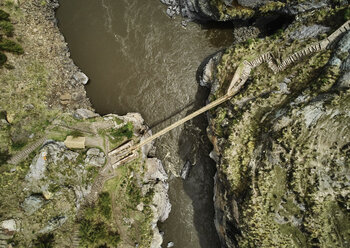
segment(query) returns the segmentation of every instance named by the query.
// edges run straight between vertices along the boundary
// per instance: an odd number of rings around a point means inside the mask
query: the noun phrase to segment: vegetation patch
[[[114,128],[104,131],[99,131],[99,134],[104,136],[106,134],[113,147],[116,147],[122,143],[123,141],[131,139],[133,136],[133,125],[130,121],[123,126],[117,129],[114,129]]]
[[[0,66],[4,65],[7,61],[7,57],[4,53],[0,51]]]
[[[23,54],[24,51],[22,47],[17,43],[13,41],[6,39],[3,38],[0,42],[0,50],[10,52],[17,54]]]
[[[10,15],[6,12],[4,10],[0,9],[0,20],[9,21],[9,19]]]
[[[255,12],[254,10],[250,8],[244,7],[238,4],[239,3],[235,0],[232,2],[231,6],[226,5],[223,1],[219,0],[211,0],[211,5],[216,9],[219,14],[219,19],[221,20],[236,19],[246,19],[250,18],[254,16]]]
[[[39,236],[33,243],[35,248],[53,248],[54,246],[54,235],[51,233],[47,233],[49,234],[44,234]]]
[[[82,219],[79,221],[80,225],[80,231],[81,245],[88,248],[107,247],[117,247],[120,240],[120,237],[115,227],[110,223],[112,223],[110,219],[112,215],[111,206],[111,198],[109,192],[103,192],[99,194],[97,206],[93,206],[87,207],[84,211]]]
[[[1,34],[3,34],[8,37],[12,37],[13,36],[14,28],[10,21],[9,20],[10,15],[6,12],[0,9],[0,67],[6,63],[7,59],[6,55],[2,52],[10,52],[16,54],[23,54],[24,52],[22,46],[18,43],[14,41],[4,38]]]
[[[260,6],[259,10],[262,14],[266,14],[266,13],[275,11],[280,9],[284,7],[285,7],[285,3],[278,1],[274,2],[269,2],[265,4],[261,7]]]
[[[345,9],[344,14],[344,18],[346,21],[350,20],[350,7],[349,7]]]
[[[0,30],[2,30],[3,31],[5,35],[10,37],[13,36],[14,28],[12,24],[10,22],[6,21],[0,21]]]
[[[133,135],[133,126],[131,122],[128,122],[128,123],[120,128],[116,129],[111,132],[110,133],[111,136],[118,139],[118,138],[125,137],[129,139],[131,139]]]
[[[126,243],[138,243],[140,248],[148,248],[151,242],[153,234],[151,224],[153,216],[150,206],[154,194],[152,187],[147,191],[142,190],[142,184],[140,176],[142,175],[143,165],[140,160],[135,160],[132,162],[124,165],[116,169],[116,177],[110,180],[105,183],[105,190],[109,192],[112,198],[113,212],[113,217],[114,225],[118,226],[120,230],[122,241]],[[141,204],[144,209],[137,209]]]

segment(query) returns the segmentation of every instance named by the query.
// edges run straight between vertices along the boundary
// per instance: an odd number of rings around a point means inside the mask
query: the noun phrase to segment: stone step
[[[30,144],[21,151],[14,155],[8,162],[8,163],[12,164],[16,164],[15,165],[19,163],[32,153],[34,151],[42,145],[45,141],[47,139],[45,135],[44,137],[43,137],[31,144]]]

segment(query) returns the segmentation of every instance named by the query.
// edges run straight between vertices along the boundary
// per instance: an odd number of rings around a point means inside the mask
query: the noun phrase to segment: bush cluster
[[[2,20],[9,21],[9,17],[10,15],[6,12],[0,9],[0,20]]]
[[[45,234],[38,236],[37,240],[34,241],[34,247],[39,248],[53,248],[54,246],[54,235],[51,233],[47,233],[49,234]]]
[[[131,122],[128,122],[127,124],[120,128],[116,130],[114,130],[110,133],[114,138],[118,138],[125,137],[129,139],[132,138],[133,134],[133,126]]]
[[[346,9],[344,14],[344,18],[346,22],[347,21],[350,20],[350,7]]]
[[[23,48],[17,43],[13,41],[6,39],[2,39],[0,42],[0,50],[14,53],[15,54],[23,54]]]
[[[80,235],[81,245],[88,248],[101,247],[117,247],[120,240],[120,236],[113,226],[110,225],[110,220],[112,215],[111,202],[111,195],[107,192],[100,193],[98,201],[96,206],[87,207],[84,211],[83,217],[80,223]]]
[[[13,36],[14,28],[9,19],[10,15],[6,12],[0,9],[0,67],[4,65],[7,61],[7,57],[4,52],[10,52],[16,54],[23,54],[23,49],[20,44],[16,42],[3,37],[4,36],[8,37],[12,37]]]
[[[1,21],[0,22],[0,28],[4,33],[5,35],[9,37],[13,36],[14,28],[12,24],[8,21],[3,20]]]

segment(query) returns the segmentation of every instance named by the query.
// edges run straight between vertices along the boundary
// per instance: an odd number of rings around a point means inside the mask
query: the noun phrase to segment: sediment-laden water
[[[207,94],[206,90],[199,87],[196,82],[196,70],[205,57],[230,43],[231,31],[225,30],[205,29],[191,22],[186,28],[182,27],[180,17],[172,21],[165,13],[165,6],[156,0],[60,0],[61,6],[58,11],[59,26],[69,45],[72,57],[77,65],[88,75],[90,81],[87,87],[87,93],[96,111],[102,114],[109,113],[124,114],[128,112],[140,112],[154,132],[204,105]],[[211,248],[220,247],[213,222],[214,212],[212,199],[213,195],[213,178],[215,171],[215,165],[208,156],[210,146],[205,134],[206,119],[203,115],[162,137],[157,142],[157,157],[162,160],[170,176],[170,199],[173,206],[169,219],[159,227],[164,233],[164,248],[169,241],[175,242],[175,247],[187,248],[206,247]],[[194,165],[187,180],[176,177],[187,160]]]

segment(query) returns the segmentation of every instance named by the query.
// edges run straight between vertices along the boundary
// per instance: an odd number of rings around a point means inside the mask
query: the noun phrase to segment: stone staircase
[[[9,159],[7,163],[12,164],[16,165],[22,161],[30,155],[28,154],[30,154],[42,145],[47,139],[46,135],[45,137],[44,135],[43,137],[39,139],[33,143],[29,144],[26,146],[20,151]]]
[[[333,42],[339,38],[342,34],[350,30],[350,21],[347,21],[339,28],[329,36],[323,40],[310,45],[305,48],[290,55],[280,63],[277,63],[273,56],[270,52],[264,54],[251,61],[244,60],[238,68],[235,73],[232,79],[229,87],[227,91],[227,95],[233,95],[239,91],[246,81],[247,81],[252,70],[263,63],[267,63],[269,68],[275,73],[278,73],[286,69],[289,65],[297,62],[303,58],[311,54],[330,48]]]
[[[0,248],[8,248],[8,246],[9,246],[7,241],[13,237],[13,235],[9,235],[5,233],[4,232],[4,231],[0,229]]]
[[[80,239],[79,226],[77,226],[73,232],[72,244],[72,248],[79,248],[80,246]]]

